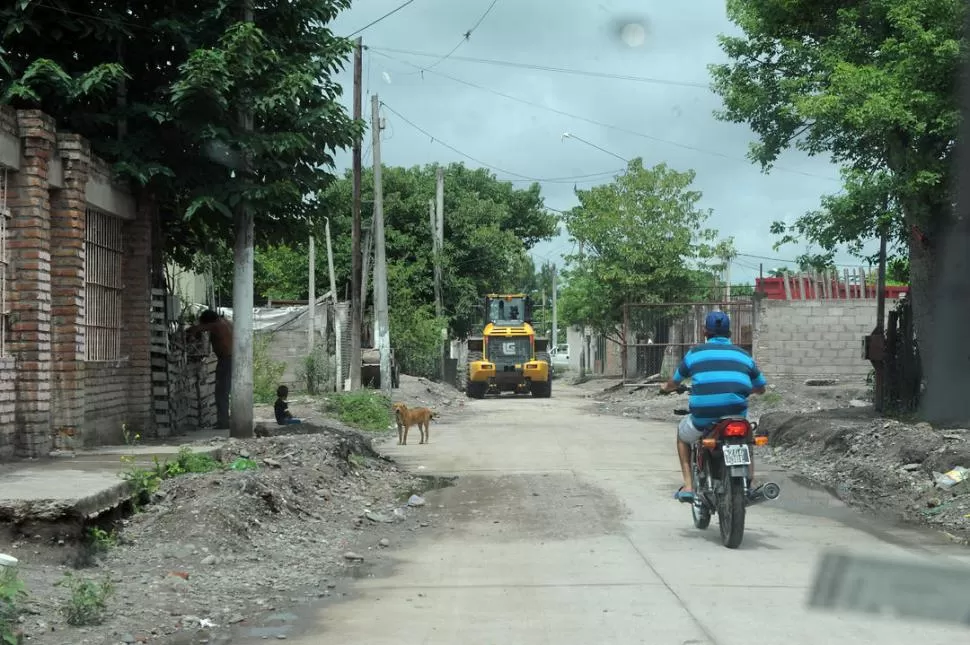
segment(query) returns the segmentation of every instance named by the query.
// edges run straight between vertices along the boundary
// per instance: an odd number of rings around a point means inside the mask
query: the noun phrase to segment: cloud
[[[719,33],[737,33],[737,28],[727,20],[722,3],[679,4],[633,0],[606,0],[564,4],[561,0],[499,1],[466,40],[463,35],[478,22],[493,0],[418,0],[364,32],[364,92],[377,92],[387,105],[434,137],[423,134],[393,113],[385,112],[387,129],[382,147],[384,163],[398,165],[460,161],[479,166],[444,144],[499,170],[497,176],[525,185],[524,177],[556,180],[542,182],[547,205],[564,210],[576,204],[572,186],[588,187],[607,180],[624,163],[609,154],[574,139],[561,140],[565,131],[623,158],[642,157],[647,165],[664,162],[680,170],[692,168],[698,173],[694,186],[704,194],[702,205],[714,211],[710,224],[726,236],[734,236],[739,250],[753,256],[792,258],[805,249],[773,250],[769,224],[817,208],[821,195],[839,191],[838,170],[825,160],[790,151],[767,176],[744,158],[753,136],[747,127],[717,121],[712,114],[721,102],[708,88],[708,64],[725,60],[716,40]],[[347,35],[398,6],[402,0],[369,0],[342,14],[334,24],[334,32]],[[557,261],[573,248],[565,235],[536,247],[536,259]],[[734,269],[733,279],[750,282],[762,260],[748,257]],[[631,48],[622,38],[626,25],[642,26],[643,44]],[[348,110],[352,103],[352,70],[350,64],[340,77]],[[614,78],[556,72],[548,68],[585,70]],[[350,166],[350,152],[337,156],[340,169]],[[521,66],[489,64],[468,59],[510,61]],[[856,265],[859,261],[842,254],[838,261]],[[619,76],[649,78],[657,82],[615,78]],[[603,173],[587,180],[567,178]],[[764,259],[766,270],[780,263]],[[437,58],[400,51],[439,54]],[[371,103],[365,95],[365,117]]]

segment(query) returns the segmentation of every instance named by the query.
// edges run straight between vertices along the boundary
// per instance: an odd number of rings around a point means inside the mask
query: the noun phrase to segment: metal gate
[[[671,376],[688,350],[695,345],[705,343],[704,320],[708,313],[719,310],[728,314],[731,320],[733,343],[752,353],[755,311],[753,300],[748,298],[726,302],[638,304],[627,303],[624,308],[622,359],[623,365],[623,379],[625,383],[655,380],[665,380]]]

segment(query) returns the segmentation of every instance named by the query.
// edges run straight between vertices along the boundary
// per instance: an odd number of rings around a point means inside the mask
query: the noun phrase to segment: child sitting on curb
[[[275,416],[278,424],[281,425],[300,424],[301,420],[293,417],[288,408],[288,404],[286,400],[288,396],[288,387],[284,385],[280,385],[277,390],[277,399],[274,405]]]

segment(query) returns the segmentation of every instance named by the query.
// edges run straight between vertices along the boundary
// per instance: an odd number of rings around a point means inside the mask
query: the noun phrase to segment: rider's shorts
[[[681,420],[678,427],[678,433],[677,433],[679,440],[690,445],[693,444],[703,437],[705,433],[695,427],[691,419],[690,415],[685,415]]]

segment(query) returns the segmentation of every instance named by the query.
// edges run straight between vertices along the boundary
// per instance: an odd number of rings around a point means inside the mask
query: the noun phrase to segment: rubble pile
[[[911,423],[832,411],[813,414],[772,413],[761,416],[761,429],[771,436],[764,458],[770,463],[805,477],[816,484],[827,488],[847,503],[883,513],[888,512],[905,520],[931,526],[962,542],[970,537],[970,429],[937,429],[926,423]]]
[[[221,467],[209,473],[179,475],[163,481],[151,504],[122,522],[117,533],[119,543],[97,555],[92,566],[74,573],[96,580],[110,578],[115,590],[107,623],[95,628],[70,628],[59,616],[68,592],[55,584],[69,566],[23,566],[23,575],[31,595],[22,627],[32,644],[160,642],[172,634],[222,629],[276,607],[338,593],[337,581],[348,567],[368,566],[381,559],[380,551],[401,541],[411,531],[426,530],[430,525],[413,496],[429,486],[376,454],[367,438],[354,431],[322,427],[319,434],[279,435],[254,440],[213,440],[220,449]],[[19,555],[45,546],[27,543],[18,546]]]

